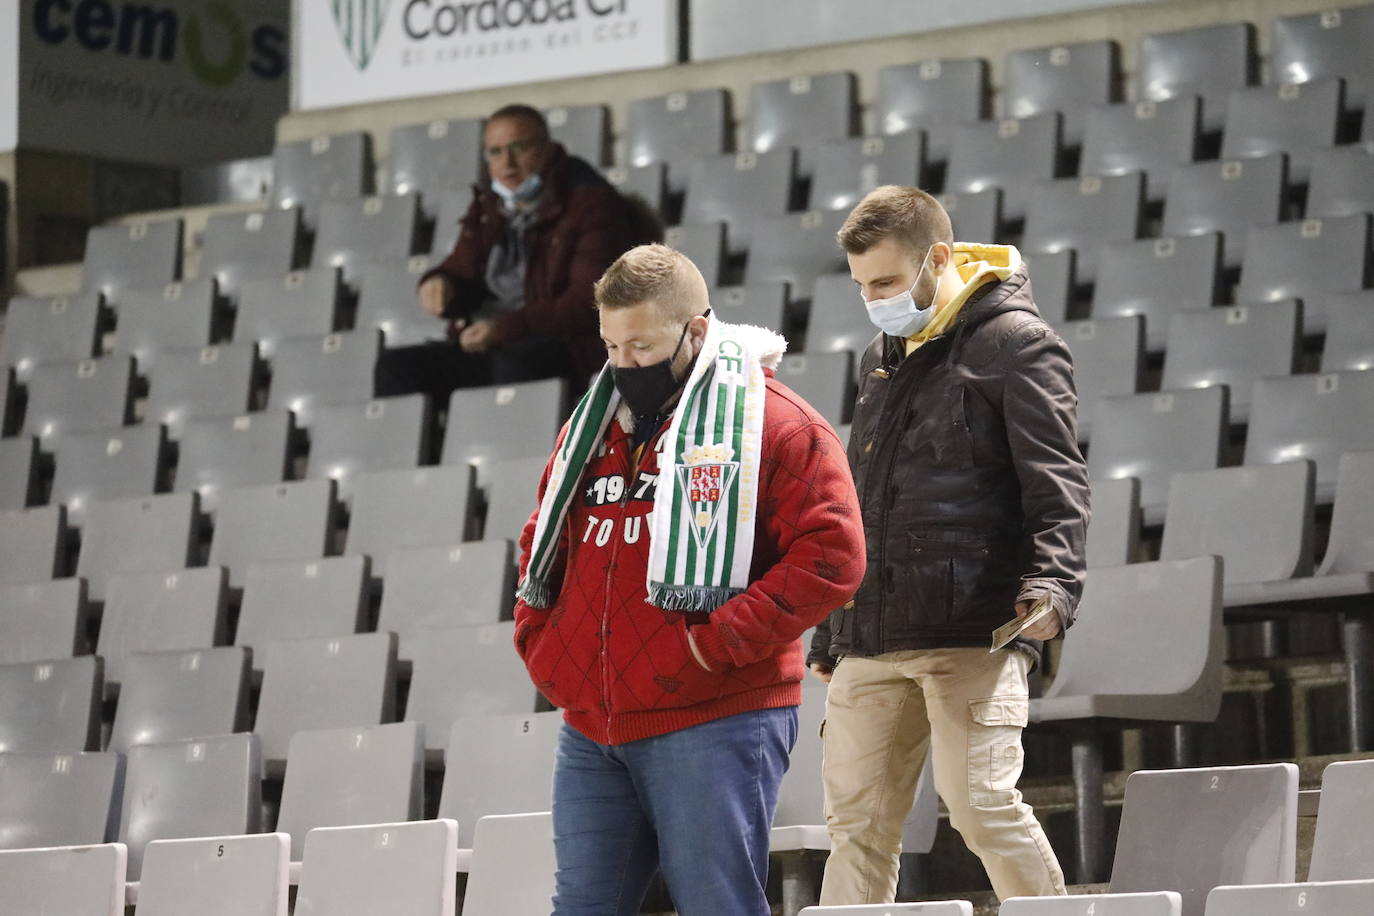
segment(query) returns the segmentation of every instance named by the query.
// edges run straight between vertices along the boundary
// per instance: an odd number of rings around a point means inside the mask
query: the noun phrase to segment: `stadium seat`
[[[1182,389],[1224,385],[1230,390],[1230,423],[1248,423],[1253,383],[1263,377],[1290,375],[1297,369],[1302,339],[1303,309],[1294,299],[1271,302],[1175,313],[1171,318],[1161,385],[1163,389]]]
[[[841,211],[814,211],[761,218],[756,221],[753,233],[754,242],[749,252],[744,278],[746,284],[784,282],[788,284],[790,302],[811,300],[815,279],[824,274],[848,269],[844,252],[835,241],[836,234],[848,213]]]
[[[628,104],[628,119],[625,131],[626,161],[632,168],[666,162],[668,186],[676,193],[684,190],[690,158],[715,156],[728,152],[733,145],[730,94],[722,87],[668,93],[664,95],[635,99]]]
[[[273,152],[273,204],[280,208],[300,207],[304,223],[313,228],[322,202],[327,200],[354,199],[372,192],[374,166],[370,134],[362,130],[278,143]]]
[[[1223,235],[1223,263],[1228,269],[1241,263],[1248,227],[1276,223],[1281,215],[1286,182],[1285,157],[1279,153],[1251,159],[1202,162],[1178,167],[1170,177],[1169,190],[1165,203],[1161,233],[1165,236],[1185,236],[1218,231]]]
[[[280,276],[292,271],[298,264],[303,235],[300,210],[294,208],[246,213],[213,213],[207,221],[202,243],[199,276],[203,279],[213,279],[220,294],[235,302],[243,283],[247,278]]]
[[[129,880],[137,880],[141,874],[144,850],[149,841],[257,833],[261,828],[261,798],[262,760],[256,735],[238,734],[134,745],[128,751],[124,798],[119,840],[127,845]]]
[[[514,650],[514,621],[477,626],[415,629],[410,634],[402,654],[414,660],[405,720],[423,724],[427,747],[439,760],[454,722],[459,719],[514,714],[529,714],[535,712],[537,694],[523,663]]]
[[[502,914],[506,916],[538,916],[548,911],[554,891],[556,863],[554,847],[552,815],[546,812],[483,816],[477,823],[472,851],[470,876],[465,895],[463,911],[474,914]]]
[[[809,145],[820,141],[852,136],[858,133],[859,121],[857,78],[848,71],[811,75],[803,75],[754,83],[750,90],[750,148],[758,154],[788,147],[799,147],[798,172],[803,177],[812,175],[815,161]]]
[[[149,289],[127,289],[118,309],[118,322],[114,339],[113,352],[133,355],[141,373],[148,374],[160,350],[205,347],[211,343],[215,332],[215,312],[216,290],[213,280],[189,280]]]
[[[502,460],[489,468],[483,537],[488,540],[501,538],[517,541],[531,515],[537,508],[537,487],[547,461],[545,456]]]
[[[1318,149],[1313,153],[1312,173],[1307,196],[1305,214],[1308,218],[1350,216],[1374,211],[1374,143],[1365,143]]]
[[[1093,292],[1092,313],[1094,318],[1103,319],[1139,315],[1145,318],[1146,348],[1154,353],[1164,348],[1171,317],[1180,311],[1207,309],[1218,300],[1220,293],[1222,242],[1219,232],[1106,244],[1100,248],[1097,280]]]
[[[1089,912],[1107,914],[1111,916],[1182,916],[1182,897],[1175,891],[1160,891],[1151,893],[1129,894],[1087,894],[1062,897],[1015,897],[1004,900],[997,916],[1080,916]]]
[[[408,916],[453,916],[456,911],[457,825],[453,820],[434,820],[408,823],[373,824],[353,827],[318,827],[306,834],[300,883],[296,899],[296,911],[303,914],[389,912],[404,913]]]
[[[1337,761],[1327,765],[1322,774],[1320,803],[1307,880],[1324,882],[1361,880],[1369,882],[1364,895],[1374,905],[1374,848],[1367,826],[1374,811],[1374,760]]]
[[[1133,240],[1139,236],[1143,218],[1144,184],[1142,172],[1106,177],[1093,176],[1041,182],[1034,186],[1028,205],[1022,249],[1029,255],[1073,249],[1076,253],[1076,276],[1079,282],[1091,283],[1095,280],[1098,249],[1103,243]]]
[[[1315,461],[1317,469],[1317,497],[1320,502],[1330,502],[1340,455],[1346,452],[1374,450],[1374,374],[1366,372],[1337,372],[1258,380],[1255,385],[1245,451],[1245,464],[1264,464],[1287,461],[1296,455]]]
[[[783,282],[766,282],[762,283],[712,288],[709,292],[713,314],[732,324],[746,324],[771,329],[781,333],[788,328],[788,284]]]
[[[1156,101],[1151,100],[1094,107],[1087,112],[1082,154],[1079,169],[1081,175],[1122,175],[1136,170],[1145,174],[1145,198],[1151,202],[1162,200],[1167,194],[1169,177],[1177,165],[1195,161],[1198,146],[1199,100],[1194,96]]]
[[[807,907],[801,910],[799,916],[887,916],[973,916],[974,911],[970,902],[959,900],[943,900],[926,902],[909,902],[879,905],[855,905],[819,906]]]
[[[1200,97],[1203,132],[1214,134],[1220,132],[1226,120],[1227,106],[1231,91],[1257,83],[1256,30],[1250,22],[1228,22],[1142,36],[1139,47],[1137,82],[1139,98],[1156,102],[1190,96]]]
[[[116,753],[67,753],[57,754],[0,753],[0,850],[101,843],[114,838],[118,828],[125,769],[123,756]],[[0,879],[0,894],[8,889]]]
[[[1053,327],[1060,327],[1065,323],[1076,300],[1076,290],[1078,285],[1077,268],[1077,252],[1072,247],[1055,251],[1023,254],[1023,259],[1029,271],[1034,302],[1042,318]]]
[[[1114,395],[1133,394],[1138,390],[1144,365],[1144,319],[1140,316],[1064,322],[1058,330],[1071,352],[1079,406],[1079,437],[1087,441],[1096,412],[1095,403],[1097,399]]]
[[[148,498],[94,502],[88,505],[76,573],[87,580],[90,598],[98,602],[105,601],[107,585],[111,578],[119,574],[176,570],[190,566],[196,550],[198,530],[198,500],[194,494],[168,494]]]
[[[209,554],[209,563],[228,567],[231,588],[242,587],[250,564],[278,560],[316,560],[328,554],[335,512],[335,494],[333,481],[299,481],[233,489],[222,492]]]
[[[1364,289],[1372,275],[1370,214],[1359,215],[1307,220],[1276,225],[1251,227],[1247,236],[1246,252],[1236,296],[1240,302],[1269,301],[1297,296],[1303,303],[1303,332],[1309,335],[1322,333],[1326,327],[1326,294]]]
[[[792,196],[796,154],[789,146],[762,153],[747,152],[695,158],[690,164],[683,206],[682,222],[687,225],[723,221],[728,225],[727,242],[731,253],[741,253],[749,249],[753,221],[760,216],[781,214],[788,211]]]
[[[479,483],[485,487],[489,465],[508,458],[548,457],[566,415],[567,385],[561,378],[519,384],[455,390],[450,400],[443,452],[443,462],[448,465],[473,464],[477,466]]]
[[[160,425],[146,425],[105,431],[67,433],[61,439],[49,501],[66,505],[69,524],[79,528],[83,524],[86,508],[92,501],[147,497],[164,488],[168,458],[166,430]]]
[[[368,260],[403,259],[413,254],[420,219],[419,194],[412,193],[364,198],[360,201],[327,201],[321,204],[317,230],[313,248],[312,264],[316,269],[334,267],[339,269],[345,281],[351,283],[356,279],[358,264]]]
[[[182,253],[183,227],[180,218],[148,222],[142,221],[125,224],[92,227],[88,232],[82,267],[83,288],[84,292],[102,295],[106,303],[120,304],[125,289],[163,286],[180,278]]]
[[[222,567],[213,566],[183,570],[117,575],[109,579],[102,615],[97,652],[104,660],[106,684],[121,684],[126,668],[126,660],[131,653],[205,649],[226,643],[228,598],[226,572]]]
[[[286,779],[283,786],[277,830],[291,835],[291,860],[301,861],[308,832],[319,827],[350,826],[393,823],[418,819],[423,814],[423,731],[415,722],[352,728],[330,728],[297,732],[291,737]]]
[[[700,271],[709,288],[719,284],[725,275],[727,225],[723,222],[716,221],[696,224],[686,224],[669,228],[665,232],[664,243],[686,255]]]
[[[238,646],[261,647],[274,641],[348,635],[362,631],[365,620],[369,563],[366,557],[348,556],[249,564],[246,574],[235,640]]]
[[[101,660],[95,656],[80,657],[0,666],[0,755],[15,754],[71,755],[98,749],[100,737],[100,705],[102,693]]]
[[[1336,77],[1350,78],[1346,102],[1353,108],[1363,108],[1367,97],[1370,68],[1369,49],[1374,42],[1374,11],[1366,6],[1352,5],[1344,8],[1277,17],[1273,20],[1271,32],[1270,70],[1273,83],[1298,83]]]
[[[432,258],[424,255],[418,255],[408,259],[396,261],[358,263],[356,270],[356,283],[359,294],[356,327],[363,330],[378,328],[382,330],[386,345],[392,348],[422,343],[429,340],[445,340],[447,333],[447,323],[436,319],[423,311],[418,301],[417,290],[419,279],[433,264]]]
[[[291,413],[283,409],[256,413],[188,421],[181,436],[175,484],[175,491],[198,493],[202,509],[209,513],[217,512],[224,491],[245,487],[280,483],[286,478],[295,428]]]
[[[611,133],[609,108],[602,104],[594,103],[546,109],[544,113],[553,140],[561,144],[569,154],[579,157],[596,167],[604,166],[610,163],[610,139]]]
[[[1000,188],[990,188],[974,192],[953,192],[940,195],[938,199],[951,219],[954,238],[958,241],[975,242],[991,242],[999,240],[1002,220],[1002,192]]]
[[[124,753],[136,745],[230,734],[247,730],[250,680],[250,652],[245,648],[228,647],[154,652],[130,652],[124,662],[117,708],[107,749]]]
[[[37,438],[30,436],[0,440],[0,511],[20,510],[38,501],[39,467],[39,452]]]
[[[1003,117],[1022,119],[1054,111],[1063,113],[1063,136],[1066,146],[1077,146],[1083,141],[1084,113],[1089,106],[1120,101],[1122,83],[1119,45],[1111,39],[1010,52],[1006,57],[1002,93]]]
[[[0,363],[0,435],[9,435],[14,431],[14,427],[17,423],[18,397],[16,391],[15,373],[12,367]]]
[[[320,338],[302,338],[282,341],[277,347],[273,363],[273,376],[268,404],[270,408],[289,409],[294,413],[298,425],[309,427],[317,404],[365,401],[373,397],[373,371],[381,345],[380,331],[372,329],[333,334]]]
[[[664,162],[655,162],[644,165],[634,166],[618,166],[606,169],[605,178],[625,197],[637,198],[645,205],[663,222],[668,202],[667,168]]]
[[[1029,188],[1036,182],[1056,177],[1061,141],[1061,119],[1058,113],[1050,112],[1025,118],[961,124],[952,129],[950,160],[945,185],[945,193],[968,193],[1000,188],[1002,192],[1002,218],[1014,222],[1024,218],[1029,197]],[[956,234],[964,240],[975,241],[961,231]]]
[[[1374,880],[1297,883],[1216,887],[1211,890],[1206,899],[1206,916],[1283,916],[1295,912],[1327,913],[1342,916],[1370,912],[1374,905]]]
[[[399,633],[404,647],[409,635],[421,629],[486,625],[510,617],[514,606],[514,549],[508,540],[487,540],[456,545],[395,550],[386,556],[378,630]],[[433,738],[444,741],[444,730]]]
[[[59,913],[65,916],[123,916],[125,909],[126,852],[122,844],[113,844],[24,849],[0,852],[0,893],[16,913]]]
[[[182,916],[187,900],[195,900],[199,916],[288,916],[290,838],[284,833],[151,841],[145,848],[136,906],[139,916]]]
[[[165,424],[173,438],[180,438],[187,422],[192,419],[240,415],[251,408],[253,386],[259,367],[256,344],[245,343],[220,345],[197,349],[167,351],[158,355],[156,371],[151,379],[144,414],[147,421]]]
[[[1229,159],[1251,157],[1281,152],[1288,154],[1290,181],[1304,186],[1309,181],[1314,150],[1337,143],[1343,98],[1343,81],[1336,79],[1299,84],[1284,84],[1277,87],[1255,87],[1233,91],[1228,106],[1227,120],[1222,139],[1221,155]]]
[[[1374,290],[1349,293],[1324,296],[1327,313],[1327,331],[1322,356],[1321,371],[1328,373],[1343,370],[1361,370],[1374,369]]]
[[[38,436],[43,449],[51,450],[62,436],[69,432],[116,428],[128,421],[134,373],[133,359],[126,356],[110,356],[96,359],[40,363],[34,366],[28,385],[28,401],[23,432]]]
[[[874,113],[876,127],[882,134],[898,134],[917,128],[925,132],[927,143],[926,154],[929,161],[944,162],[949,158],[951,124],[984,119],[991,114],[988,62],[980,57],[959,59],[935,59],[883,67],[878,70],[878,91]]]
[[[413,547],[449,545],[463,541],[468,531],[473,471],[467,466],[429,467],[408,470],[384,471],[358,475],[354,485],[354,495],[347,539],[347,552],[380,559],[394,550]]]
[[[473,190],[471,186],[438,192],[426,196],[426,206],[435,212],[435,225],[430,252],[432,259],[437,263],[447,257],[455,247],[461,230],[460,221],[468,211],[473,199]]]
[[[846,138],[817,144],[810,150],[815,164],[810,190],[810,207],[815,210],[849,210],[868,192],[881,185],[924,186],[925,135],[919,129],[883,136]]]
[[[1126,565],[1135,561],[1142,521],[1140,490],[1140,479],[1133,477],[1097,479],[1091,480],[1092,516],[1088,529],[1086,547],[1086,564],[1089,569]]]
[[[776,378],[801,397],[834,427],[848,421],[854,398],[856,356],[850,351],[833,351],[785,355],[776,371]]]
[[[0,664],[12,664],[73,657],[86,651],[86,632],[90,614],[85,591],[85,583],[79,579],[66,579],[23,585],[0,586]]]
[[[255,725],[269,770],[287,758],[292,736],[307,729],[335,729],[373,726],[395,720],[396,635],[390,633],[371,633],[273,642],[256,648],[256,658],[262,662],[263,678]],[[383,816],[380,820],[397,819]]]
[[[868,319],[861,294],[849,274],[828,274],[817,278],[810,310],[810,318],[807,331],[806,353],[846,350],[854,353],[856,363],[878,332]]]
[[[474,828],[479,819],[491,815],[512,814],[550,809],[555,754],[562,721],[561,712],[553,711],[526,715],[505,715],[480,718],[461,718],[455,721],[449,734],[439,816],[456,820],[459,825],[459,848],[470,848],[473,844]]]
[[[395,195],[419,193],[422,206],[440,191],[469,187],[478,180],[483,157],[483,141],[484,125],[481,117],[432,121],[395,127],[390,131],[387,164],[389,175],[386,191]],[[428,214],[431,218],[436,214],[432,211]]]
[[[102,320],[101,297],[93,292],[80,295],[45,298],[17,296],[9,300],[5,315],[4,334],[0,338],[0,364],[13,367],[19,380],[27,380],[35,364],[42,362],[84,360],[97,354]]]
[[[270,359],[282,338],[318,337],[335,331],[339,306],[343,294],[341,270],[333,265],[320,265],[308,270],[294,271],[278,277],[262,277],[245,280],[240,289],[233,339],[239,343],[257,342],[262,355]]]
[[[340,498],[346,502],[351,500],[354,482],[359,474],[374,471],[416,468],[429,457],[432,420],[428,397],[417,394],[350,404],[320,405],[310,433],[311,443],[307,477],[314,479],[330,478],[336,482]]]
[[[61,505],[0,512],[0,585],[25,584],[54,578],[64,574],[67,563],[67,532],[64,509]]]

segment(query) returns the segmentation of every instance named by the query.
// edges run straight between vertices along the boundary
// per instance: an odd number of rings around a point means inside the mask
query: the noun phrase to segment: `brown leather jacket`
[[[818,626],[807,661],[832,666],[844,654],[875,655],[896,650],[987,646],[993,629],[1013,618],[1016,602],[1048,591],[1064,628],[1073,622],[1082,589],[1089,504],[1087,472],[1077,440],[1076,398],[1070,353],[1062,340],[1038,315],[1024,263],[1008,278],[975,291],[949,330],[903,358],[902,341],[879,334],[863,357],[849,452],[865,526],[868,572],[856,597]],[[1038,657],[1039,644],[1027,641],[1020,646]]]

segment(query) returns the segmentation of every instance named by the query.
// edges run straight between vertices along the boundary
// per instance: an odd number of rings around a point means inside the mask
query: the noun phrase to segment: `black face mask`
[[[683,386],[690,372],[684,374],[682,379],[675,378],[672,369],[672,364],[684,341],[690,324],[690,320],[684,327],[672,355],[657,363],[642,367],[612,367],[612,377],[616,388],[635,417],[651,418],[658,415],[664,403]]]

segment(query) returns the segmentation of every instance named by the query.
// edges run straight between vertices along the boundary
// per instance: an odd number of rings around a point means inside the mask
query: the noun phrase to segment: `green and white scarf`
[[[747,587],[752,562],[765,397],[764,365],[775,365],[786,345],[779,335],[765,329],[710,320],[702,350],[692,369],[661,446],[657,492],[652,517],[647,588],[648,603],[666,610],[710,612]],[[538,517],[526,575],[518,594],[531,607],[548,608],[554,601],[550,577],[558,559],[559,536],[589,460],[596,453],[621,402],[607,364],[575,409],[554,459]]]

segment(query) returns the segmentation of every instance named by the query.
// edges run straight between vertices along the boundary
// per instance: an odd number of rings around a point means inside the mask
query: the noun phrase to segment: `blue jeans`
[[[554,916],[636,916],[655,869],[661,868],[679,916],[769,916],[765,892],[768,870],[769,832],[779,789],[799,727],[796,707],[747,712],[624,745],[610,746],[595,743],[565,724],[559,737],[553,787],[553,819],[557,865]]]

